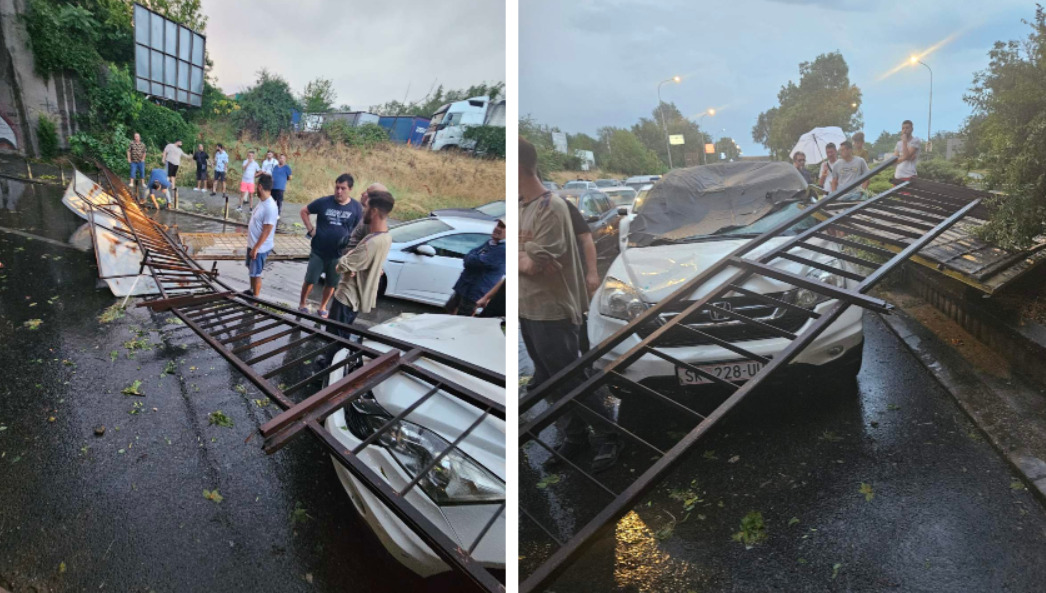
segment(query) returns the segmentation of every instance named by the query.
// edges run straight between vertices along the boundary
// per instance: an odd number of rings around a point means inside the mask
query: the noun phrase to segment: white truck
[[[491,101],[489,97],[479,96],[446,104],[440,107],[432,116],[429,127],[422,139],[422,146],[434,151],[452,149],[469,151],[475,148],[475,142],[464,139],[465,130],[475,125],[505,126],[505,101]]]

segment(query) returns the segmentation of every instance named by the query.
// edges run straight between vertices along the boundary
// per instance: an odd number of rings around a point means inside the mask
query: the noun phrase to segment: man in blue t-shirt
[[[160,202],[166,208],[168,204],[168,200],[167,191],[170,187],[167,170],[158,168],[152,170],[148,182],[148,195],[157,211],[160,209]]]
[[[287,184],[292,178],[292,172],[291,168],[287,163],[286,154],[280,153],[278,160],[278,165],[272,168],[272,173],[273,183],[272,196],[275,201],[279,211],[282,212],[282,205]]]
[[[221,185],[221,191],[223,197],[227,197],[226,192],[226,180],[229,158],[228,154],[220,142],[216,148],[214,160],[214,183],[213,190],[210,195],[214,196],[218,190],[219,182]]]
[[[339,258],[339,245],[352,231],[361,220],[363,210],[361,204],[349,195],[355,182],[351,174],[345,173],[336,178],[334,195],[317,199],[301,209],[300,214],[307,230],[307,236],[312,237],[310,258],[301,292],[299,310],[308,314],[307,299],[314,285],[318,283],[321,275],[325,278],[321,304],[317,314],[325,319],[329,313],[329,304],[340,278],[335,268]],[[310,218],[312,214],[316,214],[316,224],[314,228]]]

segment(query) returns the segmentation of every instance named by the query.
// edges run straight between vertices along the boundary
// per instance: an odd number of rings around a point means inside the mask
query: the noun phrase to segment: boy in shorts
[[[274,245],[273,235],[279,216],[274,200],[271,199],[272,177],[263,173],[258,179],[257,184],[259,199],[259,208],[252,213],[248,227],[248,250],[246,260],[246,264],[248,268],[251,288],[248,293],[256,297],[260,294],[264,264]]]
[[[243,163],[242,167],[243,171],[241,177],[240,190],[242,194],[240,204],[237,208],[237,211],[242,211],[242,205],[246,202],[250,211],[253,207],[253,194],[255,190],[255,179],[260,171],[260,166],[255,160],[255,152],[252,150],[248,152],[248,158]]]
[[[223,145],[219,143],[216,148],[214,160],[214,183],[213,190],[210,195],[215,196],[220,182],[221,190],[223,197],[226,197],[226,177],[229,158],[227,153],[224,149]]]

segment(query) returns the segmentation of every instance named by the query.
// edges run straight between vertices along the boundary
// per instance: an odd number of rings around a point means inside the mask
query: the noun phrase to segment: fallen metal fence
[[[744,398],[785,367],[853,304],[877,312],[889,312],[890,304],[866,294],[890,272],[980,205],[983,193],[912,180],[859,203],[839,200],[842,196],[895,163],[892,157],[867,174],[743,245],[657,303],[576,361],[521,398],[519,433],[520,467],[520,538],[529,542],[520,570],[522,592],[543,591],[602,534],[635,506],[683,455]],[[641,451],[628,459],[638,466],[626,467],[623,461],[599,476],[558,453],[552,441],[557,436],[556,421],[575,413]],[[643,358],[663,360],[679,370],[683,369],[722,390],[726,398],[706,414],[672,396],[675,390],[663,383],[638,382],[625,375],[629,367]],[[640,408],[662,407],[673,421],[688,425],[681,438],[659,426],[642,434],[596,411],[591,405],[605,388],[614,388],[619,396],[641,400]],[[681,336],[723,348],[725,357],[760,369],[748,381],[729,380],[677,358],[670,349],[679,345]],[[727,320],[759,337],[787,339],[787,346],[773,356],[761,356],[709,330],[708,320]],[[748,289],[744,284],[764,279],[814,293],[828,307],[819,311]],[[778,261],[794,262],[850,280],[856,287],[837,286],[775,267]],[[778,313],[757,319],[725,305],[738,298]],[[529,452],[558,461],[557,479],[527,462]],[[792,236],[787,231],[814,216],[833,215]],[[775,238],[788,236],[787,240],[765,252],[756,250]],[[875,246],[868,241],[898,246],[898,253]],[[630,346],[623,354],[615,350],[627,342]],[[835,259],[827,261],[812,258],[826,255]],[[712,282],[728,273],[728,280]]]
[[[505,421],[505,405],[430,370],[419,363],[424,359],[444,365],[504,390],[506,377],[462,360],[364,329],[309,315],[235,291],[218,279],[217,268],[205,269],[183,251],[162,225],[146,216],[123,181],[101,165],[102,176],[115,203],[84,199],[92,213],[96,210],[125,222],[129,229],[118,233],[137,242],[142,252],[140,275],[147,270],[160,294],[140,304],[156,311],[169,311],[184,322],[262,392],[285,411],[261,427],[266,453],[273,454],[299,434],[307,433],[318,439],[332,457],[379,499],[447,564],[478,591],[504,591],[504,585],[472,555],[505,511],[505,501],[484,503],[494,508],[489,519],[470,542],[451,537],[406,499],[426,475],[438,470],[438,463],[451,453],[489,417]],[[359,459],[360,452],[394,430],[399,421],[439,393],[477,411],[477,419],[458,435],[402,488],[397,488]],[[429,387],[424,394],[356,447],[349,450],[322,426],[327,417],[369,393],[376,385],[397,374],[405,374]],[[344,377],[309,395],[310,391],[333,372],[342,369]],[[350,353],[342,361],[310,366],[312,360],[333,361],[335,352],[344,349]],[[363,343],[345,337],[344,331],[363,338]],[[370,342],[392,347],[386,351],[373,347]]]

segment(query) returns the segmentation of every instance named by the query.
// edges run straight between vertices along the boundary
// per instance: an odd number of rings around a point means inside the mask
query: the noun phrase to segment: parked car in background
[[[600,188],[608,188],[622,185],[620,181],[616,179],[599,179],[594,183]]]
[[[623,252],[628,247],[628,233],[632,221],[641,207],[644,200],[649,191],[653,188],[654,184],[650,183],[641,186],[636,192],[636,196],[632,202],[625,207],[625,211],[620,222],[619,238],[620,248]]]
[[[739,162],[720,165],[720,171],[688,174],[690,170],[680,170],[656,185],[643,200],[629,232],[629,247],[616,258],[591,303],[588,325],[590,343],[599,344],[655,304],[756,236],[793,217],[808,203],[807,185],[796,169],[785,162]],[[738,354],[717,344],[717,340],[730,342],[760,356],[772,358],[792,342],[762,329],[746,325],[726,315],[706,310],[688,318],[686,326],[668,331],[658,349],[671,357],[725,379],[741,382],[751,378],[763,367],[761,363],[738,359]],[[712,304],[718,308],[735,311],[760,322],[798,335],[813,319],[788,307],[800,307],[824,314],[835,302],[814,292],[765,277],[753,277],[740,287],[784,303],[780,304],[736,292]],[[818,369],[822,376],[828,372],[847,377],[855,376],[861,366],[863,342],[862,310],[851,306],[793,361],[792,366]],[[711,383],[692,371],[647,353],[627,368],[626,377],[650,385],[683,387]],[[853,291],[857,283],[834,273],[800,263],[777,259],[771,265],[790,273]],[[839,251],[836,243],[810,238],[807,243],[820,249],[796,252],[809,260],[861,273],[867,272],[829,254]],[[667,321],[715,288],[720,281],[711,281],[661,315],[660,321]],[[647,329],[615,346],[596,366],[623,355],[660,324],[651,323]],[[765,243],[760,251],[770,250],[817,223],[810,218]]]
[[[488,414],[479,425],[403,498],[467,551],[505,501],[506,457],[505,422]],[[388,437],[381,437],[358,453],[360,461],[398,490],[406,486],[466,429],[480,418],[481,410],[441,391],[406,415]],[[371,331],[448,355],[497,373],[505,374],[505,338],[499,319],[427,314],[397,317],[373,327]],[[334,412],[325,420],[325,428],[345,449],[353,450],[382,426],[406,410],[427,392],[430,386],[402,372],[383,381],[361,398]],[[335,472],[357,510],[392,556],[412,571],[426,577],[450,570],[448,565],[347,469],[335,460]],[[499,516],[470,555],[488,569],[504,570],[506,561],[505,514]],[[504,405],[506,389],[423,357],[414,364]],[[350,370],[339,366],[329,375],[329,384],[338,381]],[[391,348],[385,344],[365,341],[366,345],[385,353]],[[349,352],[341,349],[334,357],[335,364],[344,360]]]
[[[620,215],[617,208],[609,197],[601,191],[593,189],[563,189],[555,193],[574,204],[585,218],[591,231],[599,259],[611,258],[617,255],[619,251],[618,239]]]
[[[562,188],[558,184],[552,181],[543,181],[542,183],[547,190],[554,191]]]
[[[487,220],[473,217],[460,217],[439,216],[418,219],[393,226],[389,231],[392,241],[389,254],[383,269],[385,273],[379,286],[379,294],[439,306],[444,305],[453,293],[453,287],[464,268],[463,259],[467,253],[489,239],[496,223],[491,219]]]
[[[563,187],[563,189],[599,189],[595,182],[584,180],[579,179],[573,181],[567,182]]]
[[[642,175],[630,177],[625,181],[625,185],[637,190],[644,185],[653,183],[661,179],[661,175]]]
[[[506,213],[506,204],[505,200],[498,200],[473,208],[462,208],[442,209],[431,211],[429,215],[438,217],[443,216],[474,218],[489,220],[495,220],[504,218]]]
[[[625,208],[630,207],[637,195],[637,190],[626,186],[615,186],[602,188],[601,189],[612,201],[618,208]]]

